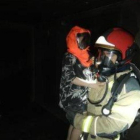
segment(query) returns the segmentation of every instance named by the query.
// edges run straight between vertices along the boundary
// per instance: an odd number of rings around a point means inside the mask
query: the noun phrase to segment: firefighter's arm
[[[95,136],[99,136],[100,137],[116,135],[124,131],[130,127],[134,120],[136,116],[137,112],[140,107],[140,91],[131,91],[133,92],[129,92],[129,94],[125,94],[124,97],[123,95],[119,101],[115,102],[114,106],[113,106],[111,115],[107,116],[107,117],[103,115],[99,116],[92,116],[92,118],[88,120],[88,117],[84,117],[84,118],[78,114],[76,115],[75,122],[75,128],[77,125],[77,127],[82,129],[83,132],[84,130],[84,126],[86,126],[85,132],[87,132]]]

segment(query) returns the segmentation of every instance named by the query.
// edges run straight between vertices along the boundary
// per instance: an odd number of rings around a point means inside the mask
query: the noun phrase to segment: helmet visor
[[[88,47],[89,45],[90,47],[90,42],[91,38],[89,33],[85,32],[87,33],[78,33],[76,38],[77,40],[78,46],[80,49],[84,49]]]

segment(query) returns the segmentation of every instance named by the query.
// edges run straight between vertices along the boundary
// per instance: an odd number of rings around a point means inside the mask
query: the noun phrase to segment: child
[[[89,53],[90,39],[90,31],[86,29],[76,26],[71,29],[66,38],[67,46],[67,52],[65,53],[64,58],[62,64],[62,75],[60,85],[60,99],[59,106],[64,109],[65,113],[66,111],[66,116],[70,124],[67,140],[78,140],[81,134],[80,130],[74,128],[73,125],[74,118],[77,112],[83,114],[87,112],[87,98],[88,88],[95,88],[100,85],[102,85],[102,83],[95,83],[93,80],[93,76],[92,71],[93,61],[90,57]]]

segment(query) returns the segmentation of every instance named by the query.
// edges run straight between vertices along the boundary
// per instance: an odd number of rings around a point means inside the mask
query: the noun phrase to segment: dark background
[[[67,132],[68,124],[65,118],[65,113],[58,107],[59,97],[59,83],[61,75],[61,63],[63,55],[66,50],[66,44],[65,39],[67,34],[72,27],[76,25],[89,29],[92,34],[92,43],[94,46],[94,42],[99,36],[103,32],[110,28],[119,26],[126,29],[136,36],[136,43],[140,46],[140,0],[63,0],[2,0],[0,3],[0,78],[1,82],[0,97],[0,107],[1,117],[0,121],[1,127],[1,140],[10,138],[13,140],[20,140],[24,139],[28,140],[61,139],[65,139],[66,134]],[[131,131],[129,138],[134,140],[133,136],[136,135],[135,139],[139,140],[140,136],[138,133],[138,127]],[[140,68],[139,56],[139,52],[134,58],[134,63]],[[58,126],[54,129],[49,129],[53,127]],[[28,124],[32,125],[29,128]]]

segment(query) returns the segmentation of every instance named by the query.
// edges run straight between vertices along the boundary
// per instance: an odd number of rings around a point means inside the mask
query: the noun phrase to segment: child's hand
[[[97,89],[100,88],[105,85],[106,82],[98,82],[98,81],[95,83],[90,83],[89,86],[91,88]]]

